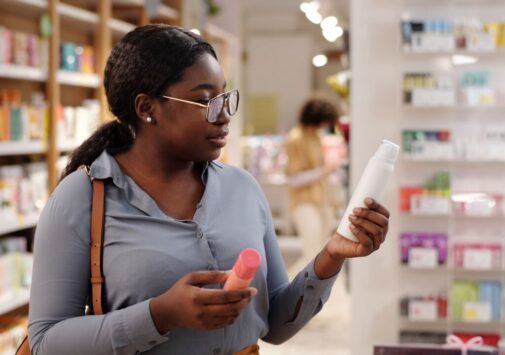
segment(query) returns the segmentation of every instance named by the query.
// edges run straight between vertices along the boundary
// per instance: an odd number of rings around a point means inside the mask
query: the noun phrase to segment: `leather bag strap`
[[[90,240],[91,244],[90,251],[91,284],[92,290],[91,294],[92,298],[93,314],[98,315],[103,314],[102,301],[102,295],[104,280],[102,273],[102,264],[104,225],[105,199],[104,180],[92,179],[93,191],[91,214],[91,227]]]

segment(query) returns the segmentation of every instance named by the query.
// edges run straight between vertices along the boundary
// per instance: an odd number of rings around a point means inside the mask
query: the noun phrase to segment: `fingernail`
[[[373,199],[371,198],[366,198],[365,201],[367,204],[373,204]]]
[[[356,229],[356,226],[354,224],[350,224],[350,229]]]
[[[356,208],[353,209],[353,213],[354,213],[358,214],[362,212],[362,208],[358,208],[360,207]]]
[[[354,215],[349,215],[349,219],[353,221],[354,221],[358,218]]]
[[[252,288],[251,291],[251,297],[252,297],[256,296],[258,292],[256,288]]]

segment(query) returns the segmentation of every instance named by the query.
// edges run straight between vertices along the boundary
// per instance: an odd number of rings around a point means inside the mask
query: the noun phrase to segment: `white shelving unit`
[[[398,73],[401,83],[404,73],[433,73],[452,78],[458,102],[452,106],[416,106],[401,104],[401,125],[404,130],[450,131],[452,140],[455,136],[478,137],[479,132],[494,126],[505,126],[505,87],[502,78],[505,73],[505,47],[490,51],[479,51],[461,50],[421,52],[399,49],[398,57],[401,69]],[[452,315],[451,289],[454,281],[496,281],[501,283],[503,296],[505,283],[504,270],[472,270],[453,267],[453,246],[458,243],[471,242],[493,242],[502,246],[501,266],[505,265],[505,244],[499,231],[504,229],[503,212],[490,216],[478,216],[462,215],[453,211],[443,215],[423,215],[399,214],[399,232],[439,232],[448,234],[448,256],[447,265],[435,268],[421,269],[401,266],[398,296],[428,296],[444,291],[448,297],[448,318],[429,321],[414,321],[400,316],[397,331],[442,332],[465,332],[475,334],[490,333],[505,336],[504,312],[505,308],[501,299],[501,320],[475,322],[455,320]],[[493,192],[489,184],[490,180],[502,180],[505,176],[505,159],[464,159],[460,158],[436,159],[419,159],[403,156],[399,164],[399,186],[415,186],[421,175],[428,178],[437,171],[447,171],[450,177],[451,193],[467,193]],[[504,18],[494,15],[505,13],[505,2],[496,0],[403,0],[401,14],[413,20],[455,20],[477,18],[485,22],[505,22]],[[470,106],[462,103],[461,76],[468,71],[489,71],[497,103],[487,106]],[[457,55],[471,57],[476,61],[459,66],[452,58]],[[473,179],[474,185],[465,184],[466,179]],[[505,194],[505,189],[495,192]],[[463,185],[469,191],[461,191]]]
[[[46,144],[41,141],[30,141],[26,142],[23,141],[19,142],[0,142],[0,156],[11,156],[20,155],[39,154],[44,153],[46,149]]]
[[[3,235],[15,232],[21,230],[35,227],[37,223],[39,216],[37,213],[32,215],[18,217],[16,221],[16,219],[4,222],[0,228],[0,235]]]
[[[27,304],[29,300],[30,294],[30,290],[21,289],[16,291],[11,294],[4,295],[3,297],[0,297],[0,315],[6,314],[19,308]]]
[[[47,72],[42,69],[38,68],[17,65],[7,64],[0,64],[0,77],[12,79],[34,81],[41,82],[45,82],[47,79]]]
[[[99,75],[95,74],[86,74],[77,72],[73,72],[60,70],[57,75],[57,80],[60,84],[74,86],[94,88],[98,88],[101,84]]]
[[[475,123],[477,128],[485,124],[497,122],[505,116],[498,110],[492,109],[413,108],[405,107],[402,98],[402,74],[408,70],[428,72],[439,63],[445,65],[443,72],[454,73],[449,54],[405,54],[401,46],[400,21],[408,10],[411,18],[446,19],[444,11],[458,9],[460,4],[470,3],[473,7],[466,17],[476,17],[487,7],[493,6],[495,19],[504,22],[504,0],[481,1],[477,0],[404,0],[380,2],[373,0],[352,0],[351,5],[352,91],[351,114],[352,120],[351,141],[351,188],[355,186],[375,146],[384,138],[401,143],[402,129],[437,129],[457,127],[468,121]],[[445,216],[439,217],[418,217],[401,214],[399,200],[399,187],[421,183],[442,165],[446,165],[448,171],[455,172],[454,180],[462,176],[501,176],[503,164],[445,164],[415,163],[399,161],[391,182],[386,189],[381,202],[391,211],[390,228],[386,241],[379,251],[369,258],[350,260],[351,274],[352,320],[351,353],[356,354],[371,354],[374,345],[389,345],[398,343],[400,331],[406,328],[399,313],[399,300],[411,291],[413,295],[447,286],[451,279],[450,271],[403,270],[400,261],[400,233],[410,231],[426,231],[433,232],[454,230],[458,233],[475,228],[479,231],[485,231],[491,225],[488,220]],[[478,55],[480,64],[500,66],[502,55]],[[492,223],[499,228],[503,218]],[[500,329],[499,325],[492,323],[495,332]],[[420,330],[417,326],[409,326],[408,330]],[[424,7],[424,13],[418,12],[416,8]]]

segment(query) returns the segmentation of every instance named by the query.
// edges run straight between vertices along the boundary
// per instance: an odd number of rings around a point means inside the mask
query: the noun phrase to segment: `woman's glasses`
[[[209,100],[207,104],[203,104],[191,101],[181,99],[173,97],[161,95],[162,98],[173,100],[190,104],[204,108],[206,108],[206,120],[210,123],[215,123],[217,120],[219,115],[226,106],[226,111],[231,117],[237,112],[239,100],[239,94],[238,90],[231,90],[231,91],[223,93],[214,97]]]

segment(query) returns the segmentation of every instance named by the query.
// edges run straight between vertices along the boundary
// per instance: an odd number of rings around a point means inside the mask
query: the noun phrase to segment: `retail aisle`
[[[346,279],[345,273],[342,272],[333,288],[330,298],[320,313],[315,317],[311,321],[305,328],[287,342],[278,346],[260,342],[260,353],[263,355],[297,355],[301,354],[308,355],[350,355],[350,296],[345,287]],[[287,266],[293,262],[296,257],[291,253],[284,253]]]

